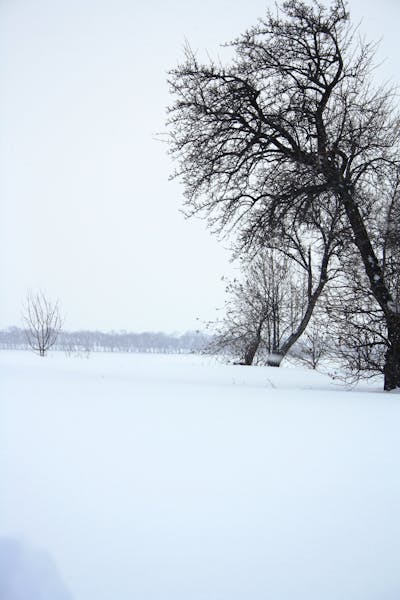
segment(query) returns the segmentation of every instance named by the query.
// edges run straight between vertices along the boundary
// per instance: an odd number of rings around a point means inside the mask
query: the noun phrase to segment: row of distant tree
[[[88,354],[92,352],[120,352],[169,353],[185,353],[200,352],[210,340],[204,333],[193,331],[175,335],[159,332],[132,333],[124,331],[115,332],[85,331],[64,331],[60,330],[52,347],[53,350],[63,351],[68,354]],[[30,332],[26,329],[15,327],[10,327],[0,331],[0,348],[10,350],[27,350],[32,348],[30,341]]]

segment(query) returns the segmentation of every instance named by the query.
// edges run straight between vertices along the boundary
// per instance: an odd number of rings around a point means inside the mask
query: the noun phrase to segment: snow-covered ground
[[[0,600],[74,599],[81,600],[394,600],[400,599],[400,395],[382,393],[377,385],[349,391],[316,372],[290,368],[273,369],[218,365],[203,357],[187,356],[99,354],[86,358],[69,358],[55,352],[45,359],[23,352],[0,352]],[[54,584],[50,595],[11,591],[10,578],[21,579],[30,568],[47,588],[49,578]],[[7,564],[7,548],[26,556],[11,568]],[[41,561],[25,557],[46,555],[46,569]]]

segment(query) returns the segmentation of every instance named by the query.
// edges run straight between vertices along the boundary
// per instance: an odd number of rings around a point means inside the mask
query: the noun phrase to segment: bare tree
[[[41,356],[45,356],[47,352],[55,343],[62,326],[62,319],[60,313],[58,302],[52,303],[43,292],[34,294],[28,294],[22,317],[26,327],[26,337],[30,347]]]
[[[305,289],[302,281],[295,283],[292,277],[293,273],[289,268],[289,259],[271,250],[266,250],[251,261],[242,265],[243,277],[242,282],[236,279],[227,283],[226,292],[228,297],[225,307],[225,313],[222,319],[208,326],[215,332],[215,336],[207,351],[228,353],[237,364],[251,365],[255,362],[260,363],[264,362],[271,366],[279,366],[282,359],[281,348],[283,341],[291,335],[301,313]]]
[[[318,299],[328,279],[328,270],[326,266],[317,271],[319,277],[314,282],[311,246],[297,255],[289,252],[295,248],[286,246],[286,252],[276,249],[265,249],[250,261],[242,261],[243,281],[234,280],[228,283],[226,290],[228,298],[223,319],[209,325],[215,332],[215,336],[207,351],[225,352],[234,357],[238,364],[251,365],[254,361],[272,366],[280,366],[282,360],[306,329]],[[299,241],[297,252],[303,248]],[[293,260],[296,255],[298,260]]]
[[[312,320],[300,340],[293,349],[291,356],[298,361],[312,369],[317,369],[322,359],[332,356],[329,351],[331,344],[329,337],[328,330],[324,321],[320,314],[314,315]],[[324,315],[323,311],[316,311]]]
[[[309,214],[318,204],[328,208],[338,201],[343,217],[340,238],[343,244],[351,243],[359,255],[370,291],[382,314],[388,342],[384,367],[384,389],[389,390],[400,386],[400,310],[392,294],[391,274],[384,272],[375,243],[374,226],[384,202],[380,189],[399,162],[400,120],[393,103],[393,93],[386,88],[372,89],[371,74],[374,46],[364,42],[354,35],[344,1],[333,0],[330,9],[316,1],[286,0],[276,13],[268,12],[267,17],[232,43],[235,59],[225,67],[217,63],[200,64],[193,52],[187,48],[185,62],[170,73],[171,90],[177,100],[170,110],[171,151],[180,163],[176,175],[182,178],[185,188],[187,214],[202,213],[218,231],[234,227],[245,245],[256,230],[266,239],[272,238],[276,227],[298,233],[304,225],[310,223]]]

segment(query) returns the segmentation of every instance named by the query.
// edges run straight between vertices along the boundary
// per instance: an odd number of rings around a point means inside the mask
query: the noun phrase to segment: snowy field
[[[223,366],[201,357],[188,356],[97,354],[85,360],[54,353],[44,360],[26,352],[0,352],[0,600],[225,600],[398,600],[400,596],[400,395],[381,393],[378,384],[350,392],[321,374],[300,369]]]

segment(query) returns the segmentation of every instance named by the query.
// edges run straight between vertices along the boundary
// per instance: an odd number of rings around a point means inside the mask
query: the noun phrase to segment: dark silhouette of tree
[[[216,231],[226,231],[235,227],[242,247],[257,243],[257,239],[275,240],[277,229],[295,234],[315,225],[310,216],[319,206],[327,209],[339,203],[341,224],[338,233],[342,245],[351,244],[358,255],[368,282],[369,289],[383,317],[388,341],[384,367],[384,388],[390,390],[400,386],[400,311],[392,293],[390,274],[385,273],[373,229],[386,200],[379,190],[398,165],[399,147],[399,116],[394,108],[392,92],[385,88],[373,88],[371,74],[374,46],[356,38],[343,0],[333,0],[330,9],[315,1],[287,0],[275,14],[268,12],[267,17],[232,43],[234,58],[228,66],[215,63],[201,64],[188,47],[185,62],[170,73],[170,85],[176,101],[170,109],[171,150],[179,164],[176,174],[184,182],[186,213],[206,216]]]

